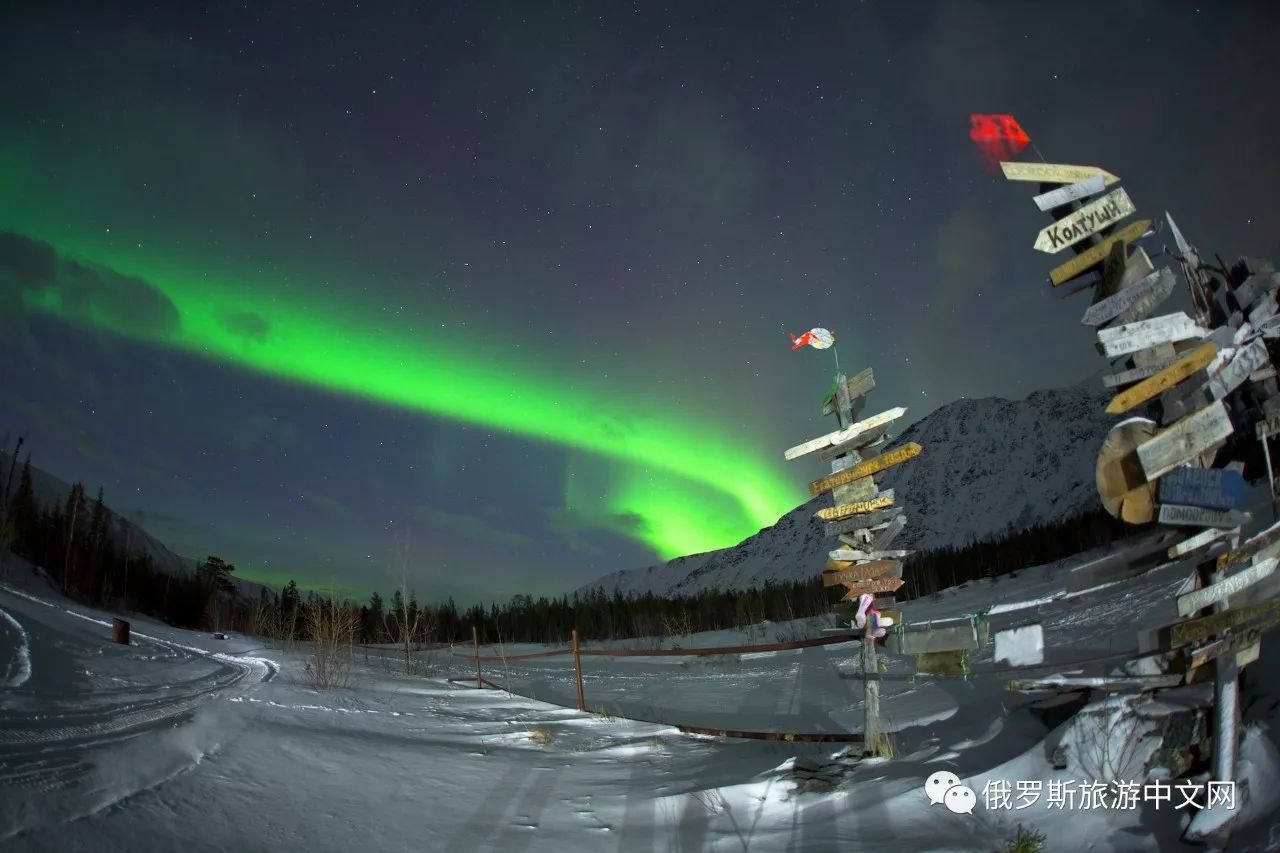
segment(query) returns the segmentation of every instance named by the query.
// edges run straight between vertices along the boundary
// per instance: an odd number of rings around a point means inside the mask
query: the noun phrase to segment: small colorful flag
[[[817,349],[825,349],[831,347],[835,341],[835,336],[829,330],[822,328],[813,328],[799,336],[790,333],[793,351],[807,345],[811,346]]]
[[[1000,162],[1011,161],[1030,144],[1030,139],[1013,116],[1005,114],[970,114],[971,125],[970,136],[984,159],[988,169],[994,173],[998,171]]]

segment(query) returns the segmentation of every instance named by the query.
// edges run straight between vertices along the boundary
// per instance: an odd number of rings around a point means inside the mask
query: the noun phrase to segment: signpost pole
[[[879,680],[875,677],[878,673],[878,663],[871,621],[868,620],[862,639],[862,661],[864,674],[870,676],[864,680],[865,700],[865,713],[863,745],[865,754],[874,755],[878,751],[879,741]]]
[[[1275,486],[1275,482],[1271,456],[1269,450],[1268,436],[1264,434],[1259,437],[1263,447],[1269,484],[1269,492],[1270,504],[1272,509],[1273,521],[1279,520],[1277,516]]]
[[[473,644],[476,668],[476,674],[477,688],[483,687],[483,681],[481,671],[481,663],[480,658],[477,627],[473,625],[472,631],[473,637]]]
[[[572,648],[575,672],[577,697],[577,706],[579,711],[586,711],[582,674],[578,631],[575,627],[572,631]]]

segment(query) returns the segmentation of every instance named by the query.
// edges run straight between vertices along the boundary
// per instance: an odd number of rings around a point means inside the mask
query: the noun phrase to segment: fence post
[[[575,627],[572,631],[572,650],[574,662],[577,694],[577,706],[579,711],[586,711],[583,685],[578,632]]]
[[[477,689],[483,687],[483,681],[481,673],[481,667],[478,638],[478,632],[476,626],[473,625],[472,631],[473,637],[473,642],[475,658]]]

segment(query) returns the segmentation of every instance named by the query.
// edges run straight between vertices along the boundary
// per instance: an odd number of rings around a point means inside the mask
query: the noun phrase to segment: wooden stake
[[[1274,474],[1267,436],[1263,434],[1260,439],[1263,447],[1269,483],[1269,500],[1273,513],[1273,521],[1277,520],[1277,514],[1275,494],[1275,483]]]
[[[872,755],[876,754],[879,738],[879,680],[873,677],[865,679],[865,712],[863,743],[865,754]],[[864,633],[862,641],[862,661],[864,673],[871,676],[878,675],[878,667],[875,640],[872,635],[869,621],[868,626]]]
[[[481,666],[479,648],[477,627],[473,625],[472,631],[473,637],[473,643],[475,659],[477,688],[483,687],[483,681],[481,673]]]
[[[579,711],[586,711],[584,694],[578,632],[575,627],[572,631],[572,650],[574,662],[577,696],[577,706]]]

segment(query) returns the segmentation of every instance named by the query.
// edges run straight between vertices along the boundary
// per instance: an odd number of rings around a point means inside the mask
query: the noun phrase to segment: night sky
[[[223,4],[7,3],[0,23],[0,435],[25,435],[36,464],[66,479],[80,479],[183,554],[221,554],[252,579],[387,592],[404,572],[421,597],[504,600],[515,593],[559,594],[606,572],[736,543],[803,501],[819,462],[783,462],[783,449],[835,427],[818,412],[834,370],[832,351],[791,351],[786,333],[832,328],[845,372],[874,367],[878,384],[867,413],[906,404],[909,422],[960,396],[1011,396],[1079,381],[1102,365],[1079,318],[1088,297],[1062,302],[1043,279],[1056,260],[1030,247],[1047,218],[1030,203],[1031,188],[984,172],[968,138],[970,112],[1012,112],[1049,161],[1100,165],[1119,175],[1145,218],[1169,211],[1206,255],[1279,257],[1276,81],[1280,79],[1280,4],[1265,2],[946,3],[517,3]]]

